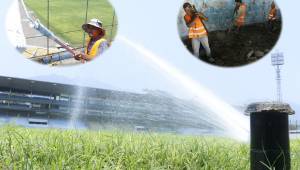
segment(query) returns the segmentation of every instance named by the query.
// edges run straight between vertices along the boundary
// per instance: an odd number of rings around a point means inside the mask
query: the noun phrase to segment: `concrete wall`
[[[233,12],[235,5],[235,0],[186,0],[183,2],[189,2],[195,5],[198,11],[202,11],[210,20],[205,23],[209,31],[221,30],[225,30],[229,28],[232,24]],[[246,24],[257,23],[265,22],[273,0],[243,0],[247,6],[247,11]],[[187,36],[188,30],[185,24],[183,17],[185,13],[181,5],[178,20],[178,27],[179,33],[181,37]],[[278,11],[278,16],[280,15]]]

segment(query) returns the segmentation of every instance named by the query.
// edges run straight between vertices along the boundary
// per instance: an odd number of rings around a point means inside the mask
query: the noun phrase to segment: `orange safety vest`
[[[205,27],[200,18],[198,17],[196,17],[194,21],[196,23],[191,27],[189,28],[189,32],[188,34],[189,38],[201,38],[207,36],[207,32]],[[192,18],[190,15],[185,15],[184,18],[187,23],[191,22]]]
[[[239,8],[238,11],[242,10],[240,11],[242,12],[240,16],[236,18],[236,24],[237,26],[241,26],[244,25],[245,21],[246,13],[246,4],[244,3],[242,3]]]
[[[276,20],[276,8],[271,8],[271,11],[270,9],[268,19],[271,20]]]
[[[88,50],[88,46],[91,40],[90,36],[87,40],[87,44],[85,50],[85,55],[86,55],[88,59],[92,59],[97,56],[100,52],[99,50],[99,46],[104,42],[106,42],[106,39],[102,38],[101,38],[95,42],[89,52]]]

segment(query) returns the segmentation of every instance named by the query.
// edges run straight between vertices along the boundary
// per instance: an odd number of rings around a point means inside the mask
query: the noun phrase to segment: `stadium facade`
[[[47,82],[9,77],[0,76],[0,123],[14,123],[25,126],[29,126],[63,128],[68,128],[70,120],[76,119],[77,128],[98,129],[110,129],[112,128],[134,130],[147,130],[159,132],[190,133],[201,133],[206,131],[210,133],[214,130],[218,131],[220,128],[213,124],[211,118],[205,116],[203,108],[200,108],[190,101],[182,100],[160,91],[148,91],[142,94],[127,92],[94,88]]]

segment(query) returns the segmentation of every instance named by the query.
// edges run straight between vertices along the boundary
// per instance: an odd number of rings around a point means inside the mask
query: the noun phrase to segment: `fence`
[[[103,27],[106,31],[105,38],[110,42],[112,42],[116,33],[117,29],[117,18],[114,9],[111,5],[107,0],[74,0],[70,1],[54,0],[42,0],[38,1],[34,0],[23,0],[27,8],[28,12],[32,17],[37,19],[57,36],[74,48],[84,48],[86,45],[86,33],[81,29],[82,24],[89,22],[90,19],[95,18],[100,19],[103,23]],[[49,54],[49,48],[54,46],[49,44],[51,40],[40,33],[39,35],[33,34],[25,34],[26,41],[46,41],[45,45],[46,43],[47,54]]]

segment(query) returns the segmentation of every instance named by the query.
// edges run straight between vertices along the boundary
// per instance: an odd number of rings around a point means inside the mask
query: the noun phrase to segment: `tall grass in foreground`
[[[183,136],[179,136],[167,134],[155,134],[120,132],[102,132],[84,131],[45,129],[29,129],[12,126],[0,127],[0,169],[181,169],[227,169],[242,170],[249,169],[249,145],[223,138]],[[296,140],[292,142],[292,161],[293,169],[300,169],[300,140]]]

